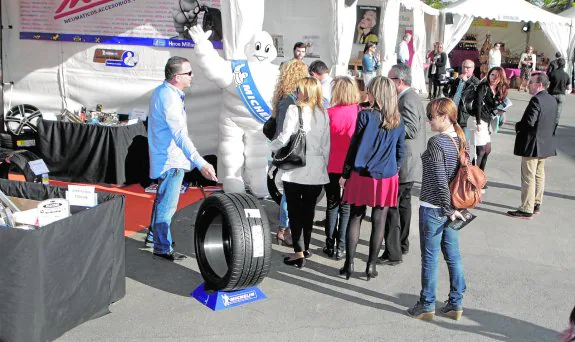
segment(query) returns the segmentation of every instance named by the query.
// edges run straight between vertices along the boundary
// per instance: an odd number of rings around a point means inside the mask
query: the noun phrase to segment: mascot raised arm
[[[239,60],[226,60],[219,55],[209,40],[210,31],[204,32],[200,25],[190,28],[189,33],[195,43],[195,50],[199,65],[206,77],[223,89],[222,106],[219,122],[218,177],[222,181],[225,192],[245,192],[246,184],[253,194],[259,197],[268,196],[266,176],[268,158],[270,153],[266,137],[262,134],[262,126],[271,115],[271,102],[279,71],[277,66],[271,63],[278,55],[271,36],[265,31],[256,32],[244,47],[245,59]]]

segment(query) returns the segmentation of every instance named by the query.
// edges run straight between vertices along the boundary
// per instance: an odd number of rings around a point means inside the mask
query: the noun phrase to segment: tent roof
[[[561,16],[568,18],[575,18],[575,7],[572,7],[568,9],[558,14]]]
[[[570,25],[570,20],[555,14],[549,12],[531,4],[524,0],[461,0],[442,9],[442,12],[483,18],[501,21],[517,22],[526,21],[537,22],[554,23]]]
[[[423,11],[425,13],[431,15],[438,16],[440,13],[440,11],[428,5],[427,5],[420,0],[400,0],[400,3],[404,6],[409,9],[414,9],[412,8],[420,7]]]

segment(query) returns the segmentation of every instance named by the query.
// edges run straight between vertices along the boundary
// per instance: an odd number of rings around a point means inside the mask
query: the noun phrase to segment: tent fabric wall
[[[397,62],[396,52],[399,23],[400,0],[382,0],[382,18],[380,21],[379,31],[382,36],[382,43],[378,46],[381,56],[381,65],[378,71],[378,75],[387,75],[392,66]]]
[[[264,14],[264,0],[227,0],[221,1],[222,25],[223,33],[224,37],[223,42],[226,59],[230,60],[237,59],[245,59],[244,47],[249,41],[255,33],[262,30]]]
[[[283,40],[285,57],[279,57],[273,62],[276,64],[292,59],[293,55],[292,49],[294,44],[299,41],[303,41],[304,36],[312,35],[319,36],[319,46],[314,46],[314,52],[319,53],[319,59],[323,61],[330,67],[331,54],[330,47],[334,40],[330,36],[332,22],[331,7],[330,2],[323,0],[275,0],[265,2],[265,8],[263,26],[263,30],[273,35],[283,35]],[[316,59],[308,56],[303,60],[308,65]]]
[[[424,75],[424,69],[423,64],[425,63],[426,53],[426,36],[424,18],[424,13],[422,9],[413,8],[414,25],[413,32],[414,32],[413,39],[413,55],[411,67],[412,69],[412,82],[411,87],[422,92],[426,91],[426,83]]]
[[[357,10],[357,0],[355,0],[349,5],[347,5],[345,0],[331,0],[332,12],[332,21],[330,39],[334,42],[329,44],[330,48],[331,75],[334,76],[347,75],[348,71],[348,65],[352,49],[355,30],[355,21],[348,18],[354,18]]]

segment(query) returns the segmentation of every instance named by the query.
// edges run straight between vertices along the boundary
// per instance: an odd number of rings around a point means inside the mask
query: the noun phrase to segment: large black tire
[[[271,263],[271,236],[268,219],[265,210],[253,196],[247,194],[231,193],[215,194],[206,198],[201,205],[196,218],[195,229],[195,252],[200,271],[205,281],[206,290],[235,291],[257,285],[267,276]]]
[[[26,182],[33,182],[38,181],[42,178],[35,175],[28,163],[31,161],[41,159],[39,156],[27,150],[21,150],[15,151],[7,149],[0,149],[0,178],[7,179],[10,172],[18,173],[24,175]]]

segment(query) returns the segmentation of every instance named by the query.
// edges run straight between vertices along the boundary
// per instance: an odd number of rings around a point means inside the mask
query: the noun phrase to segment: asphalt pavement
[[[512,90],[509,96],[513,104],[500,131],[492,136],[493,150],[487,163],[488,188],[481,205],[472,211],[479,217],[460,232],[460,243],[467,286],[462,320],[457,322],[440,316],[429,322],[412,319],[404,311],[417,301],[420,289],[420,261],[418,223],[418,182],[414,190],[410,252],[399,266],[378,266],[379,276],[367,282],[364,274],[371,223],[363,222],[356,260],[356,271],[348,282],[337,274],[343,262],[328,258],[321,252],[324,242],[323,226],[314,226],[311,249],[314,254],[302,270],[284,265],[282,260],[292,249],[274,244],[271,273],[259,286],[268,299],[213,313],[189,295],[202,281],[194,255],[193,232],[197,204],[179,211],[175,216],[172,228],[177,250],[189,256],[184,262],[173,263],[153,258],[151,249],[143,247],[144,235],[140,233],[126,239],[126,271],[127,295],[112,306],[110,314],[83,324],[65,334],[58,341],[370,341],[557,341],[560,331],[566,328],[569,314],[575,303],[575,214],[575,95],[567,96],[557,136],[557,156],[546,161],[546,187],[540,214],[530,222],[505,216],[506,211],[516,209],[520,201],[520,158],[513,155],[514,123],[519,120],[530,98],[529,94]],[[449,292],[448,270],[441,256],[436,307],[441,307]],[[274,234],[278,219],[278,209],[274,202],[264,201]],[[325,218],[325,198],[316,208],[316,221]]]

